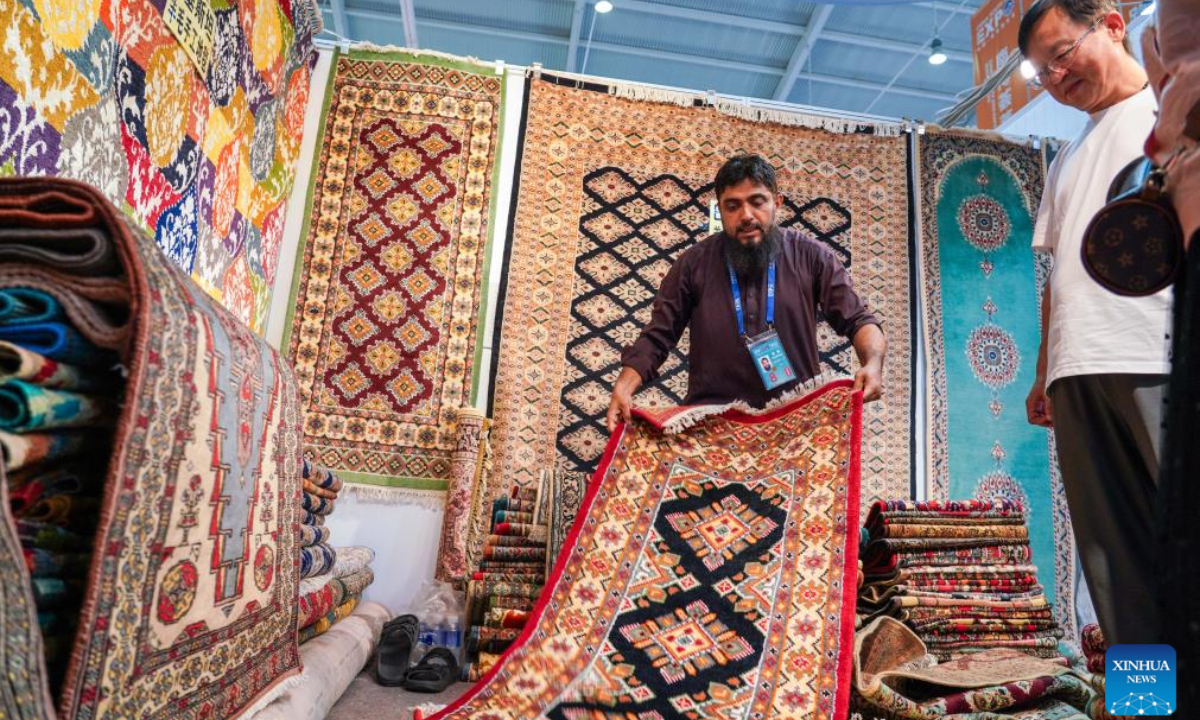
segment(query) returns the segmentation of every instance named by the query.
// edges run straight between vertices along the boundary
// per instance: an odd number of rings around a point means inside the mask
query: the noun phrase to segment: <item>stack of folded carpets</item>
[[[114,244],[92,214],[76,212],[49,192],[28,207],[0,206],[0,450],[10,505],[32,584],[52,691],[57,692],[69,658],[88,575],[114,428],[125,383],[116,368],[128,331],[129,303]]]
[[[943,661],[968,653],[993,648],[1014,648],[1026,654],[1049,659],[1063,657],[1058,642],[1062,636],[1033,565],[1023,508],[1015,502],[970,500],[943,502],[883,501],[873,504],[866,522],[867,537],[861,553],[864,565],[864,582],[859,591],[858,612],[863,624],[883,615],[899,619],[913,628],[933,656]]]
[[[1089,624],[1082,629],[1081,648],[1085,657],[1087,670],[1090,675],[1092,689],[1096,692],[1096,696],[1087,708],[1088,717],[1092,720],[1112,720],[1113,716],[1107,708],[1105,694],[1105,656],[1108,645],[1098,624]]]
[[[520,636],[540,594],[546,578],[547,528],[540,520],[537,510],[537,490],[514,488],[511,494],[497,498],[493,503],[490,531],[484,543],[480,567],[472,573],[468,586],[469,631],[466,642],[468,660],[463,667],[463,680],[476,681],[487,673],[506,649]]]
[[[299,642],[302,644],[326,632],[339,622],[352,614],[361,601],[362,594],[374,581],[374,573],[370,565],[376,555],[372,549],[360,546],[338,548],[337,558],[327,573],[301,580],[299,592],[300,611],[298,616]]]
[[[852,720],[930,720],[934,718],[954,718],[958,720],[1088,720],[1085,711],[1094,700],[1094,694],[1086,679],[1072,670],[1066,658],[1046,659],[1033,657],[1014,648],[997,647],[961,655],[950,661],[940,661],[908,626],[890,617],[881,616],[856,633],[853,665]]]
[[[331,471],[304,458],[302,468],[303,483],[300,549],[301,579],[309,579],[324,575],[332,569],[337,559],[337,552],[329,543],[330,529],[324,526],[326,519],[333,511],[338,494],[342,487],[342,481]]]

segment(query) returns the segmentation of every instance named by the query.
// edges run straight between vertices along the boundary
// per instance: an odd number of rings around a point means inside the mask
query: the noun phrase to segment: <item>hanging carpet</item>
[[[97,224],[114,242],[127,279],[133,312],[131,344],[122,359],[128,378],[98,520],[94,557],[58,714],[61,718],[107,720],[134,718],[222,719],[235,717],[260,695],[300,669],[297,642],[297,552],[301,454],[298,392],[288,366],[257,336],[172,265],[150,238],[127,227],[116,209],[94,189],[66,179],[0,179],[0,204],[18,205],[51,189],[96,209]],[[5,657],[40,663],[37,644],[10,624],[21,606],[5,604]],[[21,581],[10,573],[5,583]]]
[[[455,417],[459,408],[471,404],[482,340],[481,319],[502,107],[502,81],[489,66],[403,54],[358,51],[336,57],[323,113],[324,134],[316,157],[287,344],[304,398],[306,450],[352,485],[446,491],[456,444]]]
[[[777,409],[755,414],[727,407],[699,407],[635,412],[635,420],[613,436],[556,569],[523,633],[487,678],[434,720],[509,720],[654,717],[664,720],[698,720],[734,717],[846,717],[851,681],[862,403],[846,379],[783,400]]]
[[[283,238],[285,216],[295,176],[315,52],[312,37],[321,30],[320,12],[314,0],[244,0],[210,3],[11,0],[0,3],[0,27],[5,28],[5,50],[0,55],[0,176],[60,176],[89,183],[150,235],[172,262],[256,333],[264,332]],[[0,235],[5,260],[58,260],[63,247],[90,241],[49,223],[40,244],[19,248]],[[57,267],[90,275],[111,267],[112,254],[99,244]],[[169,25],[178,7],[203,7],[210,23]]]
[[[1034,379],[1040,340],[1040,300],[1049,265],[1030,250],[1034,219],[1041,196],[1044,176],[1041,151],[1007,142],[960,134],[928,133],[919,138],[920,256],[924,271],[921,297],[927,353],[926,374],[928,429],[924,444],[928,458],[928,498],[942,500],[957,498],[1003,499],[1019,502],[1026,512],[1032,558],[1067,637],[1079,636],[1075,608],[1080,572],[1076,565],[1073,534],[1054,449],[1053,436],[1026,421],[1025,399]]]
[[[493,448],[497,477],[524,487],[534,487],[542,470],[592,473],[606,442],[605,415],[612,386],[620,370],[620,350],[634,341],[650,317],[651,306],[661,280],[682,251],[707,236],[714,177],[721,165],[736,153],[758,152],[776,167],[785,200],[777,218],[783,227],[797,227],[829,246],[849,268],[859,292],[882,321],[890,344],[885,369],[887,398],[866,408],[864,421],[863,500],[909,496],[912,390],[906,140],[754,122],[706,109],[632,100],[542,79],[529,81],[518,186],[515,195],[492,386]],[[647,405],[679,404],[686,395],[687,333],[663,366],[662,377],[639,392],[637,402]],[[850,374],[855,368],[852,346],[821,321],[818,333],[822,370]]]

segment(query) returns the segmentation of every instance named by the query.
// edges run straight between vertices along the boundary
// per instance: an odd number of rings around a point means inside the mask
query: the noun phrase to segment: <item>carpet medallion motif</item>
[[[849,695],[857,550],[859,453],[862,403],[847,381],[837,381],[762,415],[731,410],[702,417],[678,434],[662,433],[659,414],[637,411],[634,422],[613,438],[555,571],[524,634],[489,677],[435,720],[468,718],[509,719],[651,718],[697,720],[731,717],[845,717]]]
[[[939,499],[974,497],[985,499],[1002,498],[1021,502],[1030,518],[1030,542],[1048,598],[1055,601],[1059,621],[1069,636],[1075,636],[1075,554],[1070,523],[1053,450],[1053,437],[1026,422],[1024,399],[1032,384],[1040,340],[1040,299],[1045,273],[1030,249],[1034,217],[1043,185],[1043,163],[1040,151],[1006,142],[949,134],[930,133],[920,137],[919,199],[922,229],[920,248],[925,280],[922,299],[929,361],[927,375],[929,421],[929,497]]]
[[[866,408],[863,499],[909,496],[912,385],[905,140],[748,122],[703,109],[634,101],[538,80],[530,82],[520,182],[514,202],[514,229],[501,315],[492,403],[497,476],[522,486],[534,486],[542,468],[554,467],[556,472],[592,472],[605,445],[604,417],[611,388],[620,369],[620,349],[633,341],[649,318],[657,287],[680,252],[706,236],[714,173],[729,156],[748,151],[761,153],[776,166],[785,201],[777,219],[783,227],[797,227],[829,246],[853,274],[859,292],[884,322],[889,339],[887,400]],[[687,333],[663,366],[661,377],[638,393],[639,404],[663,405],[681,402],[687,390]],[[822,321],[817,332],[823,370],[846,374],[856,369],[851,346]]]
[[[327,105],[325,133],[315,166],[310,215],[294,303],[289,346],[304,397],[306,446],[317,460],[353,483],[445,487],[455,446],[455,413],[470,402],[479,342],[479,322],[501,101],[500,78],[461,68],[403,62],[397,56],[356,52],[337,58]]]

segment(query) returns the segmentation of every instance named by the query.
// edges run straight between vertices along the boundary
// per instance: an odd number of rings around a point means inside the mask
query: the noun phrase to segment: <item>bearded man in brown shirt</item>
[[[741,155],[728,160],[716,175],[715,190],[724,228],[685,251],[664,278],[654,303],[650,322],[622,355],[623,368],[615,384],[607,416],[608,432],[630,419],[633,393],[653,379],[685,330],[690,328],[689,391],[684,404],[722,404],[740,400],[758,408],[819,373],[817,314],[818,308],[834,330],[851,340],[862,368],[855,374],[855,389],[862,389],[866,401],[878,400],[883,390],[882,369],[886,343],[878,321],[857,294],[844,267],[828,246],[794,229],[779,229],[776,216],[782,201],[773,167],[758,155]]]

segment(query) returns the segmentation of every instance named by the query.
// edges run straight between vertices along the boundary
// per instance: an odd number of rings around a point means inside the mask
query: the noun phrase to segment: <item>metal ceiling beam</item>
[[[928,48],[928,43],[916,43],[890,40],[830,30],[824,30],[821,35],[820,40],[834,42],[862,47],[890,50],[910,53],[917,50]],[[949,60],[971,64],[973,59],[970,53],[942,48]]]
[[[773,94],[773,100],[786,100],[790,93],[801,70],[808,59],[828,20],[833,10],[833,4],[820,5],[812,14],[804,33],[798,41],[783,75],[780,79]]]
[[[670,17],[786,35],[806,36],[807,30],[820,13],[830,14],[832,5],[821,5],[814,12],[807,26],[722,13],[648,2],[644,0],[621,0],[620,9],[666,17]],[[823,29],[820,40],[831,40],[863,47],[876,47],[904,52],[910,52],[927,46],[925,44],[877,38],[873,36]],[[948,59],[968,63],[973,62],[970,52],[946,50]],[[576,6],[593,4],[595,0],[576,0]],[[912,6],[931,6],[931,3],[913,3]],[[946,6],[947,14],[954,8]],[[939,13],[944,9],[939,6]]]
[[[575,0],[574,5],[570,30],[566,68],[567,72],[575,72],[577,69],[577,60],[579,43],[585,11],[588,4],[588,0]]]
[[[656,3],[643,0],[620,0],[617,6],[620,11],[630,11],[688,20],[724,25],[734,26],[739,28],[784,34],[803,35],[807,26],[762,19]],[[595,0],[584,0],[589,4],[594,4]]]
[[[943,13],[950,14],[960,14],[973,15],[978,8],[973,6],[963,5],[954,6],[947,3],[937,3],[936,8],[939,14]],[[934,9],[936,3],[925,1],[909,3],[914,7],[929,9]]]
[[[406,47],[415,49],[419,47],[419,43],[417,33],[415,10],[413,4],[413,0],[399,0],[403,24]]]
[[[674,53],[605,42],[592,42],[593,49],[639,57],[762,74],[781,75],[786,69],[774,66],[726,60],[700,55]],[[922,90],[901,86],[888,87],[881,83],[822,74],[800,72],[796,78],[822,83],[941,101],[955,101],[955,95],[944,92]],[[508,38],[555,45],[569,45],[569,39],[560,35],[511,30],[500,28],[466,25],[443,21],[421,19],[422,24],[430,28],[450,30],[464,33]],[[399,17],[378,11],[352,9],[347,9],[348,15],[373,20],[399,22]]]
[[[348,38],[348,24],[344,0],[331,0],[331,10],[333,18],[334,30],[337,35],[342,38]]]

